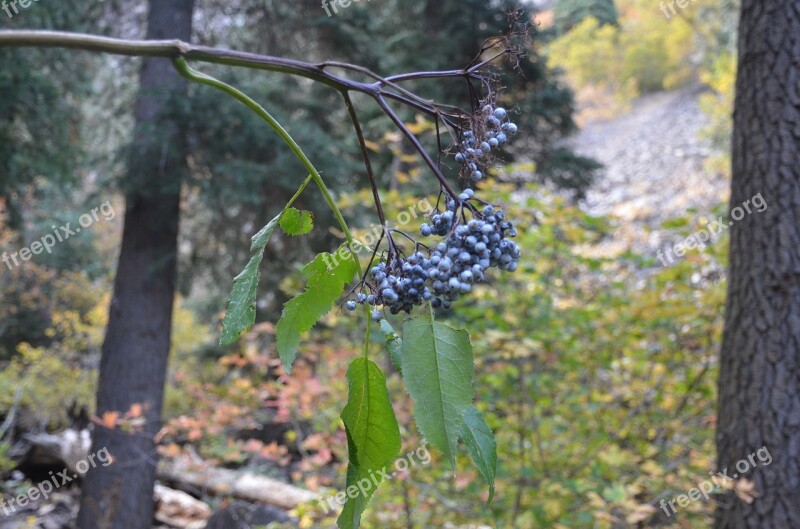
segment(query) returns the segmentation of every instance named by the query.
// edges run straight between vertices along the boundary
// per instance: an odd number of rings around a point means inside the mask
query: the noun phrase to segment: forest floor
[[[587,119],[581,130],[569,139],[568,145],[579,154],[593,158],[605,166],[587,195],[582,207],[590,214],[609,215],[618,219],[614,238],[601,246],[603,254],[614,255],[630,246],[642,253],[652,253],[665,243],[665,234],[658,229],[665,220],[684,215],[692,209],[701,214],[708,213],[728,197],[729,182],[726,176],[705,169],[705,160],[718,155],[700,135],[708,119],[699,108],[698,99],[703,92],[699,86],[645,95],[633,102],[629,112],[607,119]]]

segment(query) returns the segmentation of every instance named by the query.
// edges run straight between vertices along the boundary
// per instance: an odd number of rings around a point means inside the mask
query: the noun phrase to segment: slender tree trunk
[[[113,465],[91,469],[85,479],[78,524],[81,529],[151,529],[153,516],[153,492],[157,457],[153,438],[159,429],[170,340],[175,281],[181,173],[185,170],[185,151],[181,126],[165,113],[170,98],[186,92],[186,84],[167,59],[145,58],[140,75],[140,90],[135,110],[136,132],[129,170],[124,233],[100,367],[96,410],[101,418],[117,412],[122,416],[138,404],[142,406],[145,426],[128,433],[119,428],[95,426],[92,453],[107,449],[114,459]],[[147,39],[190,39],[194,0],[150,1]]]
[[[731,244],[728,295],[719,384],[718,471],[726,469],[739,485],[739,494],[729,493],[721,501],[716,514],[716,529],[800,529],[800,158],[800,4],[795,0],[743,0],[738,47],[739,58],[734,119]],[[760,193],[767,205],[765,212],[744,213],[742,220],[735,220],[744,203]],[[756,497],[749,503],[746,480],[753,483]]]

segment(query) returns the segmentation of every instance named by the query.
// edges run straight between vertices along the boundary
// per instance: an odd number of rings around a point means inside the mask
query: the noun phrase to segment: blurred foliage
[[[17,229],[22,219],[19,201],[30,194],[28,185],[36,178],[43,178],[61,187],[75,185],[78,164],[86,154],[81,139],[82,117],[82,101],[89,93],[88,87],[93,61],[90,57],[66,50],[1,48],[0,53],[0,90],[4,94],[0,101],[0,165],[0,196],[7,198],[9,224]],[[14,17],[0,16],[0,29],[34,28],[85,31],[93,26],[92,21],[98,20],[106,6],[89,0],[67,0],[46,6],[25,10]]]
[[[95,375],[94,371],[81,366],[80,357],[70,348],[68,343],[53,348],[33,347],[26,343],[21,343],[17,349],[18,353],[0,374],[0,409],[11,409],[16,390],[20,387],[22,394],[20,405],[23,415],[18,424],[23,429],[34,430],[44,426],[57,429],[63,428],[69,425],[68,411],[70,403],[78,403],[88,405],[94,401]]]
[[[715,60],[710,69],[701,75],[701,79],[713,92],[701,95],[699,103],[703,111],[709,118],[710,122],[702,132],[703,136],[710,140],[712,145],[726,154],[714,157],[706,162],[706,168],[724,175],[730,175],[731,171],[729,153],[732,140],[732,116],[735,93],[736,69],[736,54],[723,53]]]
[[[303,1],[288,6],[281,2],[242,0],[231,3],[208,0],[199,7],[205,12],[218,10],[198,32],[199,42],[312,61],[337,60],[363,65],[383,75],[423,70],[446,70],[466,66],[477,54],[484,39],[509,32],[509,14],[523,6],[518,0],[427,0],[423,2],[394,0],[378,3],[356,3],[329,18],[318,2]],[[221,97],[205,87],[191,87],[191,99],[176,106],[182,120],[188,122],[192,147],[190,189],[184,209],[180,293],[191,298],[198,288],[215,295],[195,302],[208,316],[216,313],[231,279],[247,263],[248,238],[273,215],[305,174],[300,164],[281,147],[280,141],[240,104]],[[242,88],[269,109],[294,135],[337,192],[354,192],[367,183],[351,124],[339,93],[291,77],[205,65],[201,68]],[[517,65],[504,63],[498,68],[498,84],[505,87],[502,103],[511,109],[526,140],[504,154],[510,160],[521,152],[549,169],[534,176],[582,193],[595,175],[585,160],[554,144],[574,130],[572,92],[553,75],[538,43],[544,36],[532,30],[526,58]],[[427,190],[434,178],[375,105],[357,93],[353,96],[367,139],[379,145],[371,155],[379,185],[391,188],[405,182],[407,189]],[[262,274],[258,318],[274,319],[286,297],[272,287],[290,270],[293,261],[304,260],[329,247],[330,233],[317,229],[308,241],[280,237],[267,250],[265,259],[275,263]],[[471,108],[470,92],[460,79],[410,81],[403,86],[436,101]],[[415,122],[419,116],[398,106],[397,110],[406,122]],[[315,208],[320,225],[331,224],[328,211]],[[308,195],[299,206],[312,210],[319,197]],[[421,139],[428,148],[437,145],[431,130]],[[240,20],[224,13],[247,13],[247,25],[242,28]],[[419,174],[424,177],[401,183],[398,174]],[[436,53],[419,53],[420,46]]]
[[[415,465],[378,491],[363,525],[368,528],[449,527],[484,524],[496,528],[706,527],[712,506],[697,501],[668,520],[657,505],[693,487],[712,469],[716,362],[723,304],[726,240],[720,240],[663,269],[653,257],[628,253],[605,259],[595,250],[611,233],[615,220],[588,216],[573,205],[524,180],[514,184],[486,183],[517,223],[524,255],[516,275],[482,286],[446,318],[472,330],[478,368],[476,386],[485,416],[498,437],[498,495],[484,510],[485,488],[463,452],[454,480],[437,453],[428,465]],[[358,353],[360,332],[351,316],[334,310],[303,347],[291,378],[284,374],[276,358],[271,314],[300,283],[299,263],[340,236],[319,210],[314,239],[307,245],[277,235],[266,255],[259,324],[235,346],[222,351],[214,345],[225,290],[246,259],[249,238],[305,174],[255,118],[210,90],[193,86],[190,99],[174,107],[188,125],[193,152],[183,195],[181,296],[176,305],[161,450],[165,456],[196,453],[210,462],[276,476],[328,493],[341,490],[347,443],[338,413],[346,391],[346,362]],[[573,129],[571,93],[551,72],[557,66],[575,87],[599,86],[627,102],[642,92],[672,88],[698,79],[710,88],[700,103],[712,120],[705,134],[719,147],[728,144],[735,72],[733,7],[700,0],[668,21],[654,4],[639,0],[621,0],[613,20],[607,1],[576,0],[559,7],[563,34],[544,47],[545,34],[535,34],[523,77],[505,76],[507,106],[515,108],[535,159],[495,175],[503,181],[512,173],[571,189],[586,189],[597,166],[556,146]],[[9,125],[0,129],[0,194],[9,207],[7,220],[0,218],[0,247],[15,251],[113,192],[125,140],[136,61],[120,61],[106,77],[98,73],[91,91],[84,81],[98,64],[50,50],[0,51],[1,116]],[[70,401],[92,408],[94,379],[110,296],[111,277],[120,223],[93,227],[92,235],[63,244],[55,254],[0,273],[0,411],[6,416],[20,387],[21,422],[27,428],[63,427]],[[332,58],[360,62],[382,73],[459,66],[468,62],[484,37],[505,29],[508,2],[391,0],[353,5],[335,19],[327,18],[317,2],[241,1],[230,3],[208,0],[199,3],[208,17],[197,36],[198,42],[313,60]],[[279,76],[211,67],[207,70],[246,89],[286,123],[329,180],[361,239],[375,221],[346,116],[336,94]],[[373,107],[357,100],[363,126],[375,150],[375,163],[389,220],[420,203],[432,180]],[[402,455],[421,446],[399,378],[385,355],[376,329],[372,356],[383,364],[404,441]],[[331,527],[335,518],[307,505],[296,512],[305,527]],[[680,239],[708,221],[694,214],[663,227]],[[421,81],[410,86],[436,99],[459,97],[455,88]],[[431,126],[409,113],[403,117],[431,144]],[[96,21],[105,19],[65,2],[62,14]],[[104,7],[134,27],[140,14],[117,10],[113,1]],[[0,473],[10,470],[6,444],[0,443]],[[25,24],[52,26],[30,17],[49,10],[26,11]],[[413,232],[422,220],[418,215],[402,229]],[[313,209],[317,197],[310,195],[298,206]]]
[[[640,522],[661,527],[701,527],[709,524],[711,507],[698,501],[669,520],[657,506],[661,499],[669,500],[692,487],[713,468],[713,436],[717,345],[721,331],[726,241],[718,240],[663,269],[654,258],[627,253],[613,258],[597,258],[595,249],[612,231],[614,219],[592,217],[535,186],[519,191],[495,182],[493,200],[507,204],[509,215],[520,220],[519,241],[526,250],[520,269],[511,277],[480,287],[469,301],[460,302],[448,319],[471,329],[477,357],[479,402],[498,438],[498,494],[485,511],[486,488],[462,451],[454,481],[439,453],[433,453],[429,465],[416,464],[378,491],[363,527],[399,528],[416,527],[481,524],[496,528],[543,527],[633,527]],[[190,353],[177,353],[170,378],[170,417],[161,452],[171,456],[194,450],[216,464],[242,465],[268,475],[284,475],[326,494],[340,490],[347,451],[338,415],[348,360],[358,353],[359,326],[347,312],[334,311],[304,346],[292,376],[285,376],[276,357],[272,324],[262,322],[233,351],[212,361]],[[400,379],[385,353],[376,328],[372,356],[389,374],[388,383],[405,444],[400,454],[422,447]],[[699,214],[678,219],[663,228],[680,240],[711,220]],[[422,202],[417,195],[386,193],[390,219]],[[329,527],[335,518],[311,504],[297,511],[307,527]],[[356,214],[367,191],[342,199],[349,214]],[[188,322],[180,333],[190,336],[202,330]],[[423,218],[413,218],[402,229],[414,231]],[[292,292],[297,280],[288,277],[283,286]]]
[[[597,19],[603,25],[609,24],[615,26],[618,22],[618,15],[614,0],[560,0],[555,5],[553,9],[555,26],[559,35],[567,33],[584,20],[590,17]]]
[[[98,322],[97,305],[97,285],[92,283],[84,273],[52,270],[29,260],[12,270],[3,270],[5,280],[0,291],[0,358],[8,359],[23,341],[37,347],[70,340],[81,340],[70,345],[84,350],[98,341],[97,331],[92,331],[92,325]]]
[[[476,389],[498,439],[498,493],[487,514],[482,510],[482,482],[466,462],[452,482],[438,464],[414,470],[408,481],[391,483],[377,501],[391,502],[385,512],[412,512],[416,526],[440,526],[445,520],[458,524],[483,523],[492,527],[624,527],[649,518],[667,527],[698,526],[709,521],[710,507],[699,503],[685,510],[669,525],[654,508],[662,497],[669,499],[692,486],[713,467],[713,404],[715,400],[716,347],[722,323],[723,284],[697,278],[698,270],[717,267],[727,246],[720,241],[707,253],[696,253],[666,269],[652,268],[652,260],[629,254],[613,260],[592,257],[591,248],[608,234],[607,220],[588,216],[577,209],[530,189],[521,201],[518,194],[500,193],[498,200],[510,205],[509,214],[531,228],[520,231],[520,244],[527,250],[516,276],[480,289],[467,306],[460,304],[453,317],[472,331],[478,366]],[[377,515],[377,510],[366,527],[406,527],[404,516]],[[695,222],[688,222],[685,230],[695,229]]]
[[[570,29],[550,43],[548,50],[550,65],[563,69],[572,86],[579,90],[592,86],[606,88],[627,102],[638,94],[676,88],[691,82],[707,82],[704,78],[718,60],[721,53],[732,51],[735,45],[736,23],[736,5],[715,0],[696,0],[673,16],[668,9],[669,18],[656,6],[645,0],[619,0],[617,4],[619,11],[619,25],[613,25],[606,18],[593,14],[579,17]],[[560,6],[565,2],[558,2],[555,12],[559,12]]]
[[[552,42],[548,48],[551,66],[562,68],[578,90],[591,85],[599,85],[625,98],[642,93],[672,88],[685,84],[691,78],[692,68],[689,60],[693,35],[690,25],[681,19],[676,19],[668,24],[657,11],[637,11],[634,19],[628,18],[629,11],[624,11],[619,26],[603,24],[594,17],[587,17],[570,31]]]

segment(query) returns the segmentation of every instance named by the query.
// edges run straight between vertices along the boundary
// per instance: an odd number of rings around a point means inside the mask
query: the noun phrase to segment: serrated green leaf
[[[313,228],[313,214],[306,210],[301,211],[294,208],[287,208],[283,213],[280,220],[281,229],[288,235],[293,236],[300,236],[309,233]]]
[[[287,374],[291,372],[291,367],[296,355],[296,349],[300,342],[301,334],[311,329],[321,317],[328,313],[342,294],[343,287],[352,280],[357,270],[357,265],[353,257],[343,258],[326,253],[321,253],[310,263],[304,267],[303,272],[307,279],[306,290],[285,304],[279,321],[276,328],[276,337],[277,349]]]
[[[464,413],[464,423],[462,427],[462,438],[473,460],[481,475],[489,486],[490,494],[486,504],[491,503],[495,492],[496,454],[496,443],[493,433],[478,410],[471,405]]]
[[[383,319],[380,322],[380,327],[385,337],[387,350],[391,361],[396,370],[402,374],[402,354],[401,350],[402,344],[402,340],[393,327],[387,320]]]
[[[435,321],[431,310],[424,315],[407,321],[403,324],[402,359],[402,372],[409,393],[414,400],[414,414],[419,430],[433,445],[444,453],[454,468],[457,443],[462,431],[464,411],[472,405],[474,366],[468,331],[455,329],[446,324]]]
[[[337,521],[339,529],[358,529],[360,520],[368,502],[377,487],[383,479],[382,475],[397,455],[401,446],[399,427],[387,391],[385,378],[380,369],[375,363],[362,357],[353,361],[348,368],[347,377],[349,385],[349,395],[348,402],[341,414],[348,438],[349,462],[347,476],[347,490],[358,489],[356,494],[347,493],[347,500],[343,510]]]
[[[225,346],[237,341],[242,334],[254,324],[256,312],[256,297],[260,274],[259,268],[263,258],[265,248],[281,217],[280,213],[251,238],[251,258],[242,272],[234,278],[233,286],[229,296],[227,310],[222,322],[222,331],[220,341],[220,346]]]

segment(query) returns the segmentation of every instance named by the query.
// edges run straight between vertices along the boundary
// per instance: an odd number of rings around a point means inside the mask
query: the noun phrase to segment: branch
[[[1,30],[0,35],[0,47],[34,47],[78,49],[88,51],[128,56],[149,57],[162,57],[172,59],[182,58],[196,61],[280,72],[303,77],[319,82],[340,90],[353,90],[375,96],[379,90],[376,85],[357,82],[326,72],[318,65],[290,59],[190,44],[179,40],[128,40],[80,33],[32,30]]]
[[[448,118],[464,119],[469,113],[457,107],[442,105],[426,100],[399,86],[397,82],[428,78],[464,77],[471,86],[470,80],[484,80],[478,70],[509,52],[504,51],[461,70],[415,72],[387,77],[382,77],[364,67],[333,61],[314,64],[297,60],[197,45],[178,40],[129,40],[88,34],[56,31],[28,30],[0,30],[0,47],[66,48],[127,56],[150,57],[161,57],[177,61],[196,61],[277,72],[303,77],[326,85],[335,89],[346,96],[351,91],[363,93],[372,97],[386,114],[411,142],[438,179],[442,187],[456,200],[458,195],[446,181],[438,166],[431,158],[413,134],[408,130],[395,112],[388,105],[385,99],[392,99],[443,122],[449,127],[457,129],[457,125]],[[365,74],[375,81],[367,83],[353,80],[328,72],[332,67]]]

